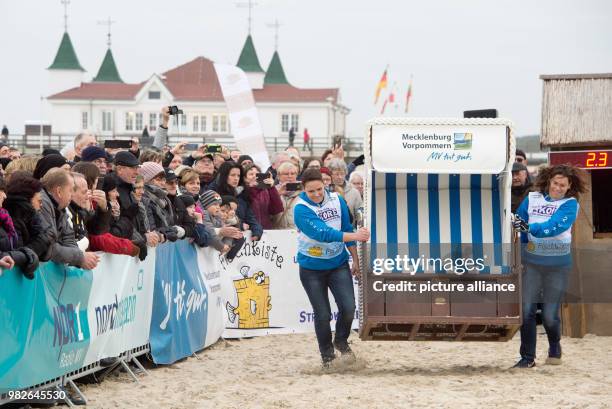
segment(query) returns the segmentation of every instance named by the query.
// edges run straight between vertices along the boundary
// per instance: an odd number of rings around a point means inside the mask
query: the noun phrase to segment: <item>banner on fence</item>
[[[169,364],[188,356],[217,340],[221,332],[208,334],[208,329],[220,326],[217,322],[221,319],[219,308],[215,308],[216,299],[211,298],[212,289],[206,283],[206,274],[200,270],[198,262],[198,249],[187,241],[183,240],[175,243],[169,243],[158,246],[156,252],[153,309],[150,330],[150,338],[151,352],[154,362],[160,364]]]
[[[107,357],[115,357],[124,352],[147,344],[149,340],[149,334],[153,296],[153,284],[155,272],[155,252],[151,251],[145,260],[141,261],[133,257],[121,257],[109,254],[102,254],[101,259],[93,275],[93,282],[89,299],[88,314],[90,329],[90,343],[84,364],[87,365]]]
[[[82,367],[85,359],[90,340],[90,334],[87,311],[92,281],[92,272],[53,263],[45,263],[36,271],[34,280],[27,280],[18,269],[3,271],[0,287],[0,392],[5,392],[10,389],[19,389],[58,377]]]
[[[221,287],[223,292],[226,328],[222,335],[227,338],[246,337],[273,334],[282,334],[313,331],[314,315],[309,301],[300,281],[299,274],[299,267],[295,260],[297,252],[297,232],[293,230],[270,230],[263,233],[261,240],[254,242],[248,240],[231,264],[221,257]],[[330,292],[329,298],[332,312],[332,329],[335,324],[337,309]],[[205,262],[204,271],[209,271],[215,268]],[[353,323],[354,328],[359,327],[357,314]],[[357,297],[357,284],[354,291]]]

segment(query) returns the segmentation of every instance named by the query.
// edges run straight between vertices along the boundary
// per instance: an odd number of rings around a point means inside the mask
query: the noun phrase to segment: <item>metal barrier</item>
[[[109,367],[104,367],[100,365],[100,361],[91,364],[57,378],[46,381],[21,390],[27,392],[33,392],[52,389],[59,391],[64,391],[67,384],[87,403],[87,400],[85,396],[77,386],[74,381],[85,376],[98,372],[103,372],[101,378],[120,368],[124,369],[137,384],[139,381],[135,374],[127,363],[133,362],[145,376],[149,374],[137,358],[150,352],[150,345],[148,344],[124,352],[117,357],[117,362]],[[0,406],[14,401],[17,399],[9,399],[8,393],[0,394]],[[63,400],[70,408],[75,406],[71,401],[67,393]]]

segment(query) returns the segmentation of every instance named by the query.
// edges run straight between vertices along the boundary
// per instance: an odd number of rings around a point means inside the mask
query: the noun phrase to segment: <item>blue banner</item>
[[[196,247],[185,240],[181,240],[174,243],[166,243],[156,248],[155,278],[150,336],[151,354],[155,363],[162,364],[170,364],[178,360],[191,355],[195,352],[204,348],[206,339],[208,308],[208,293],[198,266]]]
[[[40,265],[33,280],[27,280],[17,268],[4,272],[0,277],[0,354],[0,392],[5,392],[10,389],[19,389],[50,380],[81,368],[88,349],[90,336],[87,314],[88,301],[92,282],[92,272],[49,262]]]

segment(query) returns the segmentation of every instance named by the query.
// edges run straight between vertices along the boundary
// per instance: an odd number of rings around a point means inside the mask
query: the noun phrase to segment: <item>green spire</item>
[[[273,84],[289,84],[286,78],[279,56],[278,51],[275,51],[273,55],[272,59],[266,73],[264,80],[264,85]]]
[[[48,69],[55,69],[76,70],[85,71],[81,66],[76,55],[75,51],[68,33],[64,32],[60,45],[54,60],[52,64]]]
[[[253,37],[249,34],[246,40],[238,60],[237,66],[246,72],[264,72],[259,62],[252,38]]]
[[[95,82],[123,82],[119,75],[112,53],[111,49],[109,47],[107,51],[101,66],[97,75],[93,80]]]

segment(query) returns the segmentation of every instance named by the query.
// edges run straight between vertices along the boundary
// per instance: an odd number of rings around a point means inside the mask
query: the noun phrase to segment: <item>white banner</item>
[[[507,127],[503,125],[373,125],[372,130],[372,164],[374,169],[381,172],[444,173],[496,174],[502,172],[507,162]]]
[[[220,253],[210,247],[205,248],[198,248],[197,252],[198,264],[201,276],[207,291],[208,297],[208,311],[205,347],[212,345],[222,336],[224,329],[224,316],[223,295],[221,281],[221,275],[222,271],[220,257]]]
[[[223,257],[206,257],[199,259],[203,264],[202,271],[215,271],[220,268],[221,284],[223,299],[223,313],[226,327],[222,337],[230,338],[258,336],[270,334],[283,334],[314,331],[314,316],[311,306],[299,277],[299,267],[295,260],[297,252],[297,232],[293,230],[265,230],[260,241],[254,242],[248,240],[236,258],[229,265]],[[332,313],[332,329],[334,328],[337,314],[337,308],[331,291],[329,295]],[[357,310],[352,328],[358,328]],[[357,286],[355,282],[355,295],[357,300]]]
[[[98,253],[101,257],[101,261],[93,272],[93,281],[87,310],[90,333],[90,344],[85,358],[84,365],[90,364],[106,357],[115,357],[127,350],[145,345],[149,342],[149,336],[153,295],[153,283],[155,271],[155,252],[151,248],[146,259],[141,262],[138,258],[104,253]]]
[[[214,64],[217,75],[229,113],[231,127],[238,149],[244,153],[248,153],[264,172],[270,165],[269,158],[262,129],[251,88],[246,74],[239,68],[233,65],[216,63]]]

